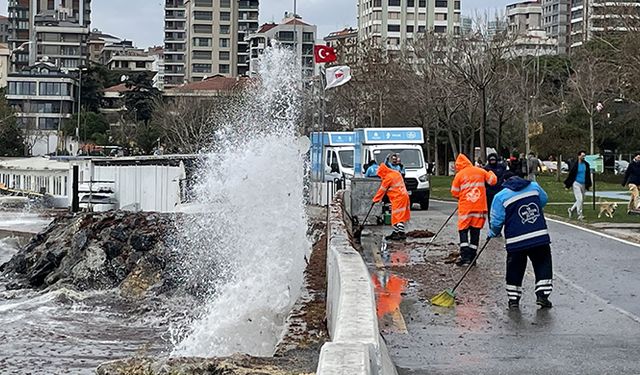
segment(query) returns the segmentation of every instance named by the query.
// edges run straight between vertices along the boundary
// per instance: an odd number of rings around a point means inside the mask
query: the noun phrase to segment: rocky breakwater
[[[36,235],[8,262],[0,266],[0,273],[6,282],[5,289],[53,289],[61,287],[71,288],[79,291],[92,290],[110,290],[116,288],[123,297],[140,297],[149,292],[162,293],[175,289],[177,275],[172,266],[175,262],[168,242],[175,225],[174,215],[155,213],[134,213],[119,211],[113,211],[104,213],[92,213],[77,215],[68,215],[56,218],[44,231]]]

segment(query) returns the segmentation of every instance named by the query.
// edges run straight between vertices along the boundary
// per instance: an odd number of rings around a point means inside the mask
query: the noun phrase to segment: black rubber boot
[[[552,308],[553,305],[552,304],[550,300],[546,297],[544,297],[538,296],[536,302],[537,305],[544,309],[545,308]]]

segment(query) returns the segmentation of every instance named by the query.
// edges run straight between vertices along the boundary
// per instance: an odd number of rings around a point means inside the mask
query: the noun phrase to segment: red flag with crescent
[[[330,63],[336,61],[337,57],[335,49],[332,47],[324,45],[314,45],[314,57],[316,63]]]

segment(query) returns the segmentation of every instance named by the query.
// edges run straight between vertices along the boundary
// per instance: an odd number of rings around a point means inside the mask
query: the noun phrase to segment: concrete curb
[[[360,255],[352,245],[349,226],[343,215],[344,201],[349,199],[344,191],[339,191],[329,207],[329,217],[327,225],[327,325],[332,342],[325,343],[321,350],[317,371],[317,375],[334,375],[341,374],[358,375],[362,374],[383,375],[397,375],[396,369],[391,360],[384,342],[379,333],[374,290],[367,267]]]

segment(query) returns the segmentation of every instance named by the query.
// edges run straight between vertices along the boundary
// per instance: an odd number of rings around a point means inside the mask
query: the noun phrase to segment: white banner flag
[[[325,90],[328,89],[340,86],[346,83],[352,79],[350,66],[335,66],[337,67],[326,68],[326,85]]]

